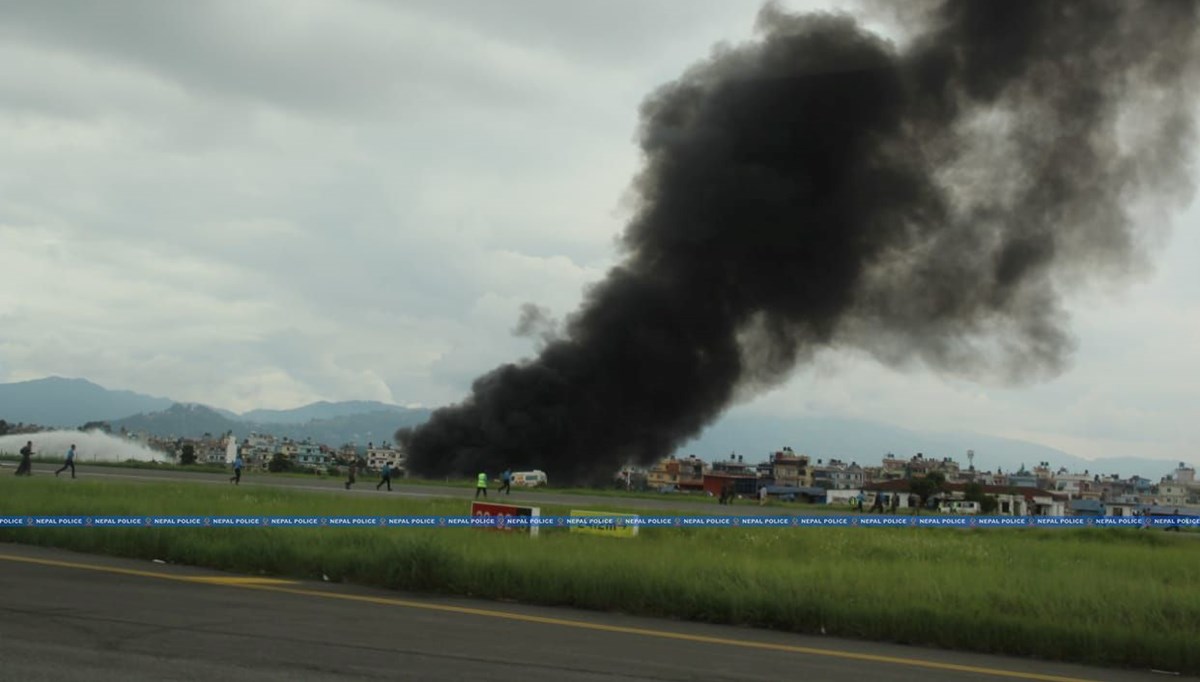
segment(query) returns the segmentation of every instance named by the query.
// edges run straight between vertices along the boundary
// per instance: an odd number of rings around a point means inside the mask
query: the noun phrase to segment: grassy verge
[[[667,494],[645,491],[628,491],[615,488],[558,488],[543,486],[534,488],[513,488],[523,495],[557,494],[599,497],[646,499],[683,502],[697,504],[709,504],[720,507],[717,498],[702,494]],[[230,466],[195,464],[186,466],[175,464],[138,461],[89,461],[81,459],[77,462],[80,467],[110,467],[130,469],[165,470],[198,473],[231,473]],[[412,478],[394,478],[393,486],[446,487],[473,490],[476,484],[474,480],[462,479],[449,479],[443,480]],[[791,509],[804,513],[852,513],[848,505],[834,506],[776,500],[770,500],[766,506]],[[264,476],[314,480],[343,478],[344,474],[330,475],[323,469],[312,472],[269,472],[255,468],[247,468],[243,475],[247,477]],[[63,462],[62,456],[49,457],[41,456],[32,458],[33,463],[59,465]],[[360,481],[377,480],[379,475],[374,472],[363,472],[359,474]],[[21,457],[8,453],[0,453],[0,461],[17,462]],[[737,505],[758,505],[757,499],[739,499]],[[494,481],[489,489],[495,492],[497,485]]]
[[[539,486],[534,488],[514,487],[513,491],[518,491],[523,495],[547,494],[659,500],[685,502],[691,504],[709,504],[719,507],[719,498],[702,493],[662,493],[651,491],[638,491],[626,490],[614,487],[563,487]],[[771,499],[766,506],[793,509],[806,513],[850,513],[849,504],[831,506],[801,502],[786,502],[776,499]],[[402,485],[447,487],[474,489],[476,485],[475,480],[461,479],[448,479],[442,480],[411,478],[396,479]],[[743,497],[737,501],[737,505],[758,505],[757,498]],[[489,490],[496,490],[498,484],[493,481]]]
[[[396,589],[486,597],[805,632],[1065,660],[1200,673],[1200,652],[1194,640],[1200,629],[1200,542],[1173,534],[1131,530],[739,529],[646,529],[633,541],[602,538],[544,529],[540,539],[472,529],[216,529],[3,529],[0,540],[273,575],[331,579]],[[259,486],[221,487],[155,483],[122,483],[1,477],[0,514],[194,514],[462,514],[467,501],[324,495]],[[543,505],[543,515],[564,513],[564,507]]]

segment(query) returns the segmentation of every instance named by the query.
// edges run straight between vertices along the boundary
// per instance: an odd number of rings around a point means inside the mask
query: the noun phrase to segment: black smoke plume
[[[769,4],[759,14],[760,41],[720,49],[644,101],[640,137],[646,165],[634,182],[639,204],[623,236],[624,257],[532,361],[502,366],[479,378],[464,403],[436,411],[426,425],[396,435],[408,447],[410,468],[424,475],[470,474],[512,466],[541,468],[558,483],[606,477],[624,462],[650,462],[696,435],[736,398],[784,379],[793,367],[824,347],[862,348],[890,365],[918,361],[938,371],[1022,381],[1060,372],[1073,344],[1059,300],[1061,291],[1092,278],[1120,277],[1139,264],[1142,248],[1129,208],[1188,200],[1200,15],[1196,2],[974,0],[900,5],[913,35],[900,48],[840,14],[790,15]]]

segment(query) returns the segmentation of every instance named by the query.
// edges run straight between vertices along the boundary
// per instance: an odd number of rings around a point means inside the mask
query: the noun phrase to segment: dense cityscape
[[[1011,471],[976,469],[973,452],[966,452],[966,465],[952,457],[884,455],[878,464],[814,458],[786,446],[757,460],[736,454],[708,461],[695,455],[664,457],[650,466],[627,465],[613,474],[611,486],[629,491],[720,497],[724,500],[753,499],[869,507],[892,512],[912,512],[925,508],[951,513],[994,513],[1012,515],[1095,515],[1112,516],[1200,514],[1200,485],[1194,468],[1180,461],[1175,470],[1156,480],[1138,475],[1127,477],[1088,470],[1077,472],[1043,461]],[[239,455],[248,471],[299,472],[331,476],[344,476],[352,463],[362,472],[378,472],[388,463],[397,477],[407,476],[405,449],[391,442],[333,445],[254,432],[240,439],[231,433],[193,438],[166,437],[123,431],[111,435],[142,445],[161,456],[162,463],[225,467]],[[34,425],[1,423],[8,434],[35,434],[48,429]],[[543,485],[551,483],[543,472],[534,471],[515,479]],[[85,424],[80,430],[107,430],[103,422]],[[481,472],[496,480],[501,472]]]

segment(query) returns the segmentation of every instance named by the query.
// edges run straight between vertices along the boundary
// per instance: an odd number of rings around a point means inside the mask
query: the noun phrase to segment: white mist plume
[[[77,460],[80,464],[92,461],[103,461],[107,462],[132,460],[145,461],[170,461],[170,457],[164,453],[152,450],[142,444],[110,435],[98,430],[83,432],[72,430],[59,430],[46,432],[0,436],[0,453],[15,454],[29,441],[33,442],[34,457],[64,457],[71,444],[75,444]]]

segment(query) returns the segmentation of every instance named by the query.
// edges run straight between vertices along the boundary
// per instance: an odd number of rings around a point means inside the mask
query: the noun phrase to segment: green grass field
[[[784,630],[1113,665],[1200,673],[1200,541],[1180,534],[1136,530],[762,529],[644,529],[638,539],[622,540],[543,529],[540,538],[475,529],[328,528],[170,529],[39,529],[0,529],[0,539],[252,573],[337,580],[384,587],[775,628]],[[120,483],[0,477],[0,514],[257,515],[466,514],[468,501],[308,493],[260,486],[223,487],[154,483]],[[542,515],[565,514],[566,508],[544,505]]]
[[[547,494],[559,494],[624,498],[684,501],[688,503],[718,505],[718,498],[699,493],[679,493],[665,494],[649,491],[628,491],[615,488],[561,487],[540,486],[535,488],[513,488],[524,494],[532,495]],[[229,466],[199,464],[185,465],[139,461],[88,461],[80,459],[79,467],[111,467],[132,469],[165,470],[199,473],[230,473]],[[415,478],[395,478],[392,485],[473,489],[476,484],[474,479],[449,478],[442,480]],[[255,468],[247,468],[243,475],[248,478],[260,476],[305,479],[337,478],[344,474],[330,475],[324,470],[309,472],[268,472]],[[767,506],[791,509],[808,513],[849,513],[849,507],[839,508],[807,503],[770,500]],[[34,463],[60,466],[64,458],[58,455],[51,457],[41,456],[31,458]],[[19,462],[19,455],[0,452],[0,461]],[[359,473],[359,481],[375,480],[378,475],[372,472]],[[754,499],[741,499],[738,504],[758,504]],[[495,490],[499,485],[494,480],[490,489]]]

